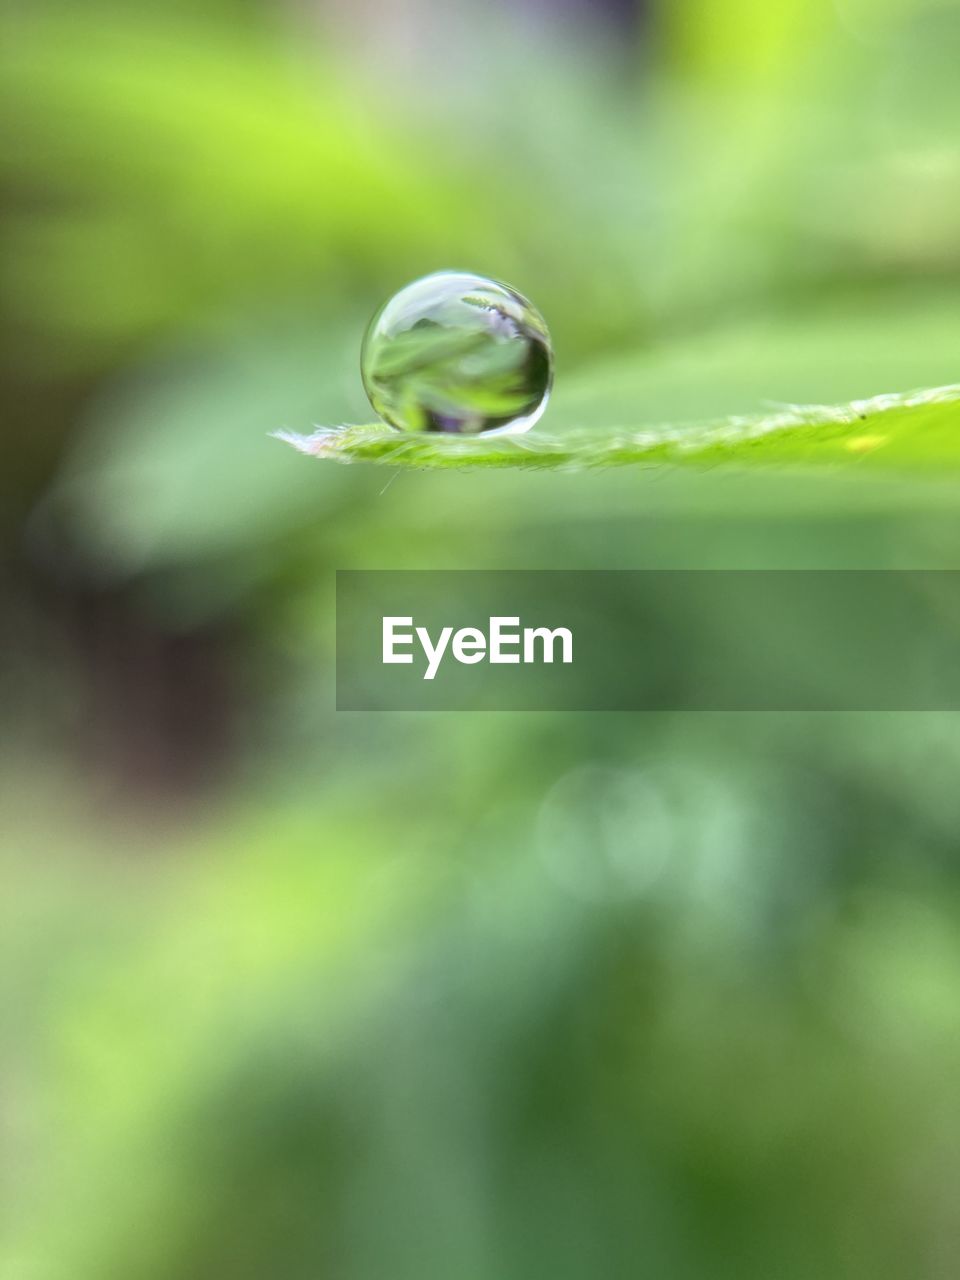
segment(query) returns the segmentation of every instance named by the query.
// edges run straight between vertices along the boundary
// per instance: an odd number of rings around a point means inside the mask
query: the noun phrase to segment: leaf
[[[591,432],[581,429],[557,437],[534,431],[523,436],[465,437],[404,433],[381,427],[320,428],[309,437],[281,430],[272,434],[306,454],[343,463],[368,462],[417,468],[503,468],[577,470],[638,464],[827,465],[851,464],[933,470],[960,469],[960,384],[899,394],[889,394],[833,406],[790,406],[763,416],[731,416],[722,421],[684,426],[656,426],[642,429],[608,428]]]

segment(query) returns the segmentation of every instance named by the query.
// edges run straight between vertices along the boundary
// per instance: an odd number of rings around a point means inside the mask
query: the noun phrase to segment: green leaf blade
[[[322,428],[307,436],[281,430],[273,435],[305,454],[342,463],[362,462],[421,469],[549,469],[571,471],[608,467],[665,465],[814,467],[851,465],[960,473],[960,383],[905,393],[887,394],[839,405],[786,406],[765,415],[731,417],[713,423],[636,428],[606,427],[592,431],[580,429],[553,436],[537,431],[518,436],[466,437],[404,433],[378,426]]]

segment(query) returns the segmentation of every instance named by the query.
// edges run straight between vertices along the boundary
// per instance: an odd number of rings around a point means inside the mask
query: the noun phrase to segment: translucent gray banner
[[[663,571],[340,571],[337,575],[337,707],[342,710],[960,710],[960,571]]]

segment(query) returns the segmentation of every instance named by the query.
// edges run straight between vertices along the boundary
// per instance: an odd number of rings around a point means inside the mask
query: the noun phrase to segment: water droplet
[[[364,337],[361,359],[363,383],[373,407],[390,425],[404,431],[472,434],[527,430],[539,418],[546,406],[552,384],[553,352],[544,319],[527,299],[502,283],[468,273],[440,272],[413,282],[388,301],[374,316]]]

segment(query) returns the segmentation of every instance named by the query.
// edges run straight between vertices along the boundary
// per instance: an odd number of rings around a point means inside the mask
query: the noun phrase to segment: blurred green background
[[[4,1280],[531,1280],[536,1277],[936,1280],[955,1276],[960,1245],[960,723],[955,715],[351,715],[332,712],[334,568],[960,567],[960,487],[954,479],[834,472],[403,473],[314,462],[267,438],[272,429],[370,420],[356,368],[364,323],[383,298],[417,275],[452,266],[504,278],[536,301],[557,341],[557,392],[543,429],[679,422],[957,381],[960,344],[960,6],[938,0],[171,0],[165,5],[3,0],[0,315],[6,411],[0,489],[0,841],[3,851],[0,1098],[0,1274]]]

